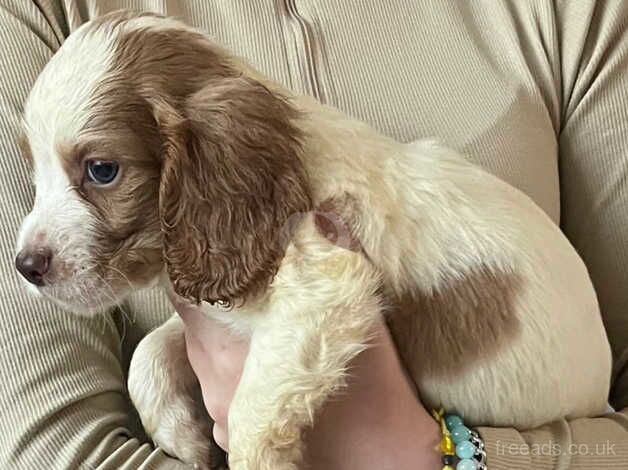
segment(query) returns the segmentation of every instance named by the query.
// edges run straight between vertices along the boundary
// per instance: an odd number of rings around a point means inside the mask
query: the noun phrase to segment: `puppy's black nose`
[[[35,251],[27,250],[23,250],[18,253],[15,262],[16,268],[23,277],[36,286],[44,286],[44,276],[48,271],[52,255],[51,251],[47,249],[40,250]]]

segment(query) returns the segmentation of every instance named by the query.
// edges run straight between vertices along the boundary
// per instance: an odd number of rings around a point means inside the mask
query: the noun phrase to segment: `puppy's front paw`
[[[140,416],[147,432],[151,437],[154,443],[168,454],[173,456],[185,463],[192,464],[200,470],[207,470],[219,468],[212,460],[212,447],[213,441],[211,435],[211,422],[210,418],[194,410],[192,404],[182,400],[175,400],[169,404],[163,404],[160,408],[147,406],[140,412]]]
[[[275,423],[257,429],[249,427],[250,417],[240,413],[242,409],[235,399],[230,410],[229,459],[229,470],[299,470],[302,459],[302,448],[300,428],[289,424],[282,426]]]
[[[167,453],[188,464],[192,464],[201,470],[219,468],[220,460],[211,456],[220,457],[211,434],[212,422],[205,409],[196,377],[188,362],[180,320],[174,318],[146,336],[138,345],[133,356],[129,370],[128,389],[130,397],[138,412],[145,430],[155,443]]]
[[[249,455],[241,457],[238,456],[234,453],[230,453],[228,470],[299,470],[300,466],[295,463],[289,462],[283,459],[278,455],[268,455],[266,452],[261,455]]]

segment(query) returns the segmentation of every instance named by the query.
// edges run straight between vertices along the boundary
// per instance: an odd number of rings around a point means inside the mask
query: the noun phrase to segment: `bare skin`
[[[380,470],[439,469],[440,458],[436,448],[440,438],[437,425],[416,397],[415,392],[406,379],[389,334],[384,325],[380,325],[371,348],[360,354],[351,366],[348,386],[344,393],[326,405],[312,429],[306,435],[307,451],[305,462],[308,470],[361,470],[365,468],[376,468]],[[186,343],[189,360],[201,384],[205,406],[215,422],[213,432],[216,442],[228,452],[227,417],[230,403],[236,389],[248,350],[247,341],[230,333],[227,329],[207,318],[192,306],[179,304],[176,308],[186,324]]]

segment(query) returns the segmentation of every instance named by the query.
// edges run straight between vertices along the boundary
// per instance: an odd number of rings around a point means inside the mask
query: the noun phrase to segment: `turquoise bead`
[[[459,461],[456,467],[456,470],[477,470],[477,464],[475,460],[468,459],[464,459],[460,461]]]
[[[452,414],[451,415],[447,415],[445,418],[445,422],[447,427],[450,431],[455,428],[464,424],[462,418],[456,415]]]
[[[456,445],[464,441],[469,441],[471,437],[471,433],[469,429],[465,426],[461,425],[450,430],[451,437]]]
[[[476,451],[476,447],[468,440],[459,443],[455,449],[456,455],[461,459],[469,459],[473,457]]]

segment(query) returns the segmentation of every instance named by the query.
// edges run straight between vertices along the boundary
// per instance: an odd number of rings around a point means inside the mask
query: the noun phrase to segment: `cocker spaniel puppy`
[[[582,260],[550,219],[526,195],[433,142],[399,143],[348,116],[309,97],[295,95],[266,78],[192,28],[173,20],[149,14],[116,13],[87,23],[69,37],[38,78],[25,106],[25,155],[32,163],[37,191],[34,206],[20,231],[16,266],[32,290],[80,314],[94,314],[121,301],[133,289],[158,282],[181,297],[200,304],[206,314],[250,337],[250,352],[229,415],[231,469],[293,470],[300,467],[302,432],[330,396],[343,386],[349,362],[367,346],[375,322],[385,316],[403,361],[425,404],[457,411],[472,425],[531,427],[560,418],[594,415],[606,410],[611,358],[594,290]],[[169,452],[189,462],[207,464],[209,423],[200,423],[190,393],[195,380],[190,369],[178,366],[184,357],[181,321],[176,315],[139,344],[130,372],[129,391],[149,434]]]

